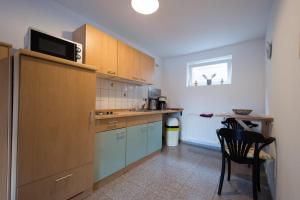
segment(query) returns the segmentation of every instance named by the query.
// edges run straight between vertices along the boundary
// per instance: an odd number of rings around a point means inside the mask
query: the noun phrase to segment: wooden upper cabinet
[[[153,82],[154,66],[155,62],[153,58],[143,53],[124,43],[120,41],[118,41],[118,75],[119,77],[128,79],[139,82],[150,84],[154,83]]]
[[[124,42],[120,41],[96,28],[91,25],[86,24],[73,32],[73,39],[77,42],[84,44],[83,60],[85,64],[91,65],[96,67],[98,73],[104,74],[112,76],[116,76],[120,78],[130,80],[136,82],[140,84],[153,84],[154,64],[154,59],[147,55],[137,50]]]
[[[140,61],[139,52],[135,49],[128,45],[120,41],[118,41],[118,76],[122,78],[128,79],[130,80],[139,81],[139,71]]]
[[[73,39],[77,42],[84,44],[83,60],[85,64],[91,65],[97,67],[97,71],[101,73],[110,75],[117,76],[117,55],[118,51],[117,46],[118,41],[114,38],[89,24],[85,24],[74,32],[73,33]]]
[[[153,84],[153,79],[154,71],[155,59],[145,54],[140,52],[140,77],[141,81],[149,84]]]

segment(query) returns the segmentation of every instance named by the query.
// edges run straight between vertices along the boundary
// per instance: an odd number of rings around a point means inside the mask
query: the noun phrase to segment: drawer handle
[[[113,127],[117,126],[117,124],[108,124],[107,127]]]
[[[108,122],[108,124],[115,124],[119,122],[117,121],[112,121]]]
[[[67,175],[63,177],[56,179],[56,182],[58,182],[71,177],[72,176],[74,175],[72,174],[68,174],[70,175]]]

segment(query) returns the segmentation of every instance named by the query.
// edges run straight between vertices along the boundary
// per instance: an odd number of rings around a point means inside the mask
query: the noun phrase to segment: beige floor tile
[[[96,191],[87,200],[252,200],[252,192],[251,169],[246,166],[239,165],[232,163],[232,177],[230,182],[227,181],[227,174],[226,174],[221,197],[217,194],[217,190],[219,181],[221,165],[221,155],[219,151],[214,151],[187,145],[179,145],[178,147],[172,148],[165,148],[162,153],[154,157],[115,180],[107,184]],[[271,199],[270,193],[267,186],[264,173],[262,173],[262,187],[263,191],[259,194],[259,199],[267,200]]]

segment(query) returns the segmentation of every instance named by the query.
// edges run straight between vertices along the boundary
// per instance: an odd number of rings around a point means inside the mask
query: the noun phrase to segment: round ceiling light
[[[157,0],[132,0],[131,3],[133,9],[137,12],[142,14],[147,15],[151,14],[157,11],[159,7],[159,1]]]

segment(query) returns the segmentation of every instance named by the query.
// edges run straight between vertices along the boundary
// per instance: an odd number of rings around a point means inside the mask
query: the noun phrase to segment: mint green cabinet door
[[[126,154],[126,166],[146,156],[147,154],[147,126],[146,124],[144,125],[135,126],[129,127],[127,129],[127,135]]]
[[[94,182],[98,181],[116,172],[125,167],[125,160],[126,138],[126,129],[118,129],[115,130],[104,132],[97,133],[95,137],[95,143],[94,176]]]
[[[149,123],[148,125],[147,142],[147,153],[148,155],[152,153],[161,149],[162,147],[162,121],[158,121],[160,122]]]

